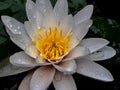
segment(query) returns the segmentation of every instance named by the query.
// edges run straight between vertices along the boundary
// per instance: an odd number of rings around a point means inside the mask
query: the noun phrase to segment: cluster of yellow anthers
[[[34,42],[42,57],[42,58],[52,60],[54,61],[60,59],[60,57],[66,54],[70,48],[69,47],[69,43],[72,33],[73,32],[69,32],[67,35],[63,35],[63,31],[58,29],[58,26],[54,26],[54,28],[49,27],[49,30],[43,29],[45,28],[38,27],[38,33],[39,39],[33,39],[33,43]]]

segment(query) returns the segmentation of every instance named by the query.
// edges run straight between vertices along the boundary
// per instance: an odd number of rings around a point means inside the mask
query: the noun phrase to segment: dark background
[[[96,9],[95,12],[95,14],[99,15],[104,17],[113,19],[119,22],[120,22],[120,1],[118,0],[87,0],[88,2],[88,4],[94,4]]]

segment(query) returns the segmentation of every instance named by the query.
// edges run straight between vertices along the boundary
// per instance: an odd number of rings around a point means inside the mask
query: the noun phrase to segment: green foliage
[[[93,27],[92,25],[91,29],[93,32],[101,37],[105,38],[111,41],[118,42],[120,41],[120,34],[119,36],[120,32],[120,26],[116,21],[102,17],[97,17],[99,16],[93,18]]]
[[[0,2],[0,10],[3,10],[9,8],[11,5],[12,4],[5,1],[4,2]]]
[[[77,7],[81,4],[83,6],[87,5],[87,4],[86,0],[71,0],[72,4],[76,7]]]
[[[52,4],[53,8],[54,7],[57,0],[50,0]]]
[[[4,43],[7,39],[5,38],[0,36],[0,45]]]

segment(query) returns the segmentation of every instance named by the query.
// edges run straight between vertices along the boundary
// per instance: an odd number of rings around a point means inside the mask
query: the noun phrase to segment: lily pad
[[[0,10],[3,10],[9,8],[11,4],[3,2],[0,2]]]
[[[5,42],[7,39],[3,37],[0,36],[0,47],[1,45],[1,44],[5,43]]]

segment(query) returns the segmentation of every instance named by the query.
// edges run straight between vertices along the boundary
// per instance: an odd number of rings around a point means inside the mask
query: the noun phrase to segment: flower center
[[[35,44],[40,53],[40,54],[42,57],[42,58],[51,60],[55,60],[55,61],[59,59],[60,59],[60,57],[66,54],[70,48],[69,47],[69,42],[72,34],[70,31],[67,35],[63,35],[63,30],[58,30],[58,28],[56,25],[52,30],[51,26],[48,30],[46,30],[40,27],[38,27],[38,33],[39,39],[37,40],[33,40],[33,41]]]

